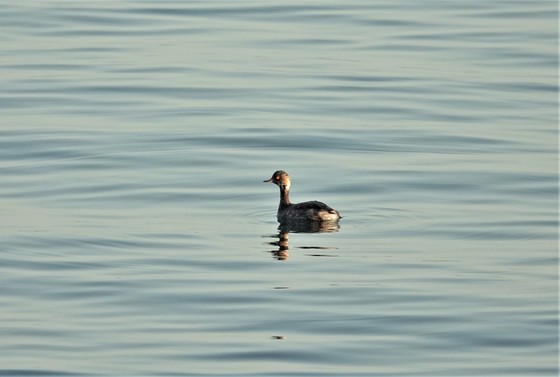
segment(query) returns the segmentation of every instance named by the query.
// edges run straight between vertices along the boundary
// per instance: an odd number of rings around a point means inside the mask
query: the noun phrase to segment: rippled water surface
[[[558,26],[557,1],[235,1],[133,1],[4,1],[0,11],[2,89],[0,93],[0,375],[69,375],[520,376],[556,376],[558,372]],[[292,175],[292,200],[323,200],[344,215],[339,228],[279,229],[276,219],[277,187],[261,183],[279,168]]]

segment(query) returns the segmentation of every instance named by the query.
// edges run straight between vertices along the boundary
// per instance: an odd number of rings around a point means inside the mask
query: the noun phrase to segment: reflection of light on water
[[[270,251],[274,258],[281,260],[287,260],[289,257],[289,236],[290,232],[295,233],[322,233],[335,232],[339,230],[340,226],[337,222],[302,222],[300,223],[292,223],[282,224],[278,227],[279,233],[275,235],[265,236],[271,238],[278,238],[278,241],[269,242],[268,244],[276,247],[276,249]],[[337,249],[334,247],[307,246],[300,246],[299,249],[313,249],[322,250]],[[335,257],[335,255],[321,254],[305,254],[309,256],[322,256]]]

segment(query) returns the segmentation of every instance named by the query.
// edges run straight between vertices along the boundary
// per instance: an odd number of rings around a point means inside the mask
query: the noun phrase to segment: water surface
[[[0,308],[0,375],[133,375],[556,376],[558,372],[558,31],[557,2],[330,1],[150,2],[140,0],[108,2],[30,1],[4,4],[0,10],[2,89],[0,93]],[[339,229],[279,229],[275,216],[278,188],[261,182],[280,168],[292,175],[292,200],[323,200],[343,214]]]

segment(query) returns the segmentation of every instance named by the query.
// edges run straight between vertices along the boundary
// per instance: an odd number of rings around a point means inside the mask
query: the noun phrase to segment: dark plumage
[[[339,220],[341,217],[337,211],[324,203],[317,201],[311,201],[294,204],[291,203],[289,197],[289,191],[291,183],[290,177],[285,171],[279,170],[274,173],[271,178],[262,182],[270,182],[276,184],[280,189],[280,202],[277,214],[277,218],[280,223],[284,223],[302,221],[311,221],[315,222],[328,221],[334,222]]]

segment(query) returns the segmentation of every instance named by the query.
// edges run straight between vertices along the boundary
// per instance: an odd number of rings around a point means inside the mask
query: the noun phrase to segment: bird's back
[[[302,221],[337,221],[341,216],[336,210],[322,202],[316,201],[310,201],[290,205],[283,209],[278,211],[277,217],[279,222]]]

